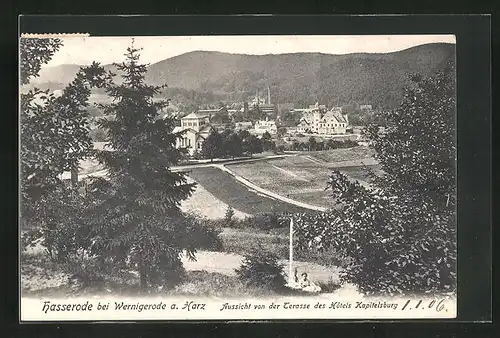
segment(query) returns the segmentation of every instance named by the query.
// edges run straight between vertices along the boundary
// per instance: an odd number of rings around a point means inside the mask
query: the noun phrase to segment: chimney
[[[270,88],[268,85],[268,102],[269,106],[271,103]]]

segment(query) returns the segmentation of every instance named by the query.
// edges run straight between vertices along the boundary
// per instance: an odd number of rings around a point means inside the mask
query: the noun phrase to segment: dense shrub
[[[185,214],[184,217],[184,222],[186,226],[189,230],[189,236],[195,246],[196,245],[199,249],[206,250],[221,251],[223,248],[223,244],[220,235],[222,231],[221,227],[219,222],[215,222],[204,219],[196,215],[192,214]]]
[[[385,130],[381,131],[377,125],[368,126],[366,134],[375,150],[384,174],[373,179],[373,188],[368,189],[350,180],[340,172],[332,172],[328,183],[339,208],[334,211],[318,215],[298,215],[296,229],[300,244],[320,250],[326,250],[333,247],[353,261],[344,268],[343,280],[356,284],[363,293],[402,294],[449,292],[456,288],[456,205],[455,158],[456,154],[454,122],[455,118],[455,96],[454,67],[450,67],[431,78],[413,76],[414,85],[406,89],[403,102],[399,108],[387,114]]]
[[[32,226],[27,229],[23,235],[21,245],[25,248],[39,244],[43,246],[47,252],[50,259],[54,262],[64,262],[68,256],[77,252],[79,248],[88,244],[85,239],[81,230],[81,223],[85,208],[86,203],[84,197],[79,194],[77,190],[63,184],[59,186],[53,191],[47,194],[38,200],[32,203],[30,209],[24,214],[25,222],[29,222]]]
[[[263,249],[261,245],[258,247],[253,249],[249,254],[245,255],[241,266],[235,270],[239,279],[251,286],[263,287],[268,288],[271,290],[278,290],[283,289],[286,282],[284,276],[284,265],[279,262],[277,256]]]
[[[259,214],[243,218],[244,219],[234,219],[232,224],[236,228],[252,228],[262,230],[267,232],[271,230],[288,226],[286,219],[286,214],[274,212]]]
[[[106,133],[103,129],[97,128],[90,130],[89,135],[94,142],[103,142],[107,141],[107,138]]]
[[[234,211],[232,207],[230,206],[228,206],[228,208],[226,210],[223,221],[227,227],[234,227],[235,220],[234,217]]]

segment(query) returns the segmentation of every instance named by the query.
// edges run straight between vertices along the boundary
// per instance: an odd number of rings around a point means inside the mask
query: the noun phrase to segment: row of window
[[[182,138],[180,142],[180,146],[183,147],[191,148],[191,139],[186,138]],[[202,145],[202,141],[198,142],[197,148],[200,149]]]
[[[199,122],[199,125],[198,122],[183,122],[183,127],[197,127],[198,125],[201,126],[205,125],[205,120],[204,122],[203,120]]]
[[[191,139],[186,138],[182,138],[181,141],[181,147],[191,147]]]
[[[328,127],[336,127],[340,126],[341,127],[345,127],[345,124],[343,123],[339,124],[335,123],[336,124],[327,124]],[[320,127],[325,127],[325,123],[320,123]]]

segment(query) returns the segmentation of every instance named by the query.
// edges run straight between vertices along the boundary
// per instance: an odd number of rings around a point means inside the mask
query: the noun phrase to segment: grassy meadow
[[[365,147],[353,147],[355,148],[339,149],[316,152],[304,152],[297,156],[291,156],[281,159],[275,159],[250,163],[232,164],[226,164],[230,170],[263,188],[298,201],[322,207],[331,208],[336,206],[327,189],[328,178],[333,170],[338,170],[353,179],[368,183],[370,179],[367,169],[373,170],[376,174],[381,171],[372,156],[371,150]]]
[[[189,176],[200,185],[218,199],[226,204],[231,206],[235,209],[248,214],[254,214],[276,212],[285,212],[289,213],[304,212],[309,212],[309,210],[277,200],[254,191],[239,182],[229,174],[217,168],[209,167],[203,168],[194,168],[189,170]]]

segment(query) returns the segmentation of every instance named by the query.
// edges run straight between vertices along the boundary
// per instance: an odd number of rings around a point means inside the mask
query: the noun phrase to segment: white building
[[[347,130],[348,126],[348,117],[337,111],[328,111],[321,119],[318,126],[317,131],[318,129],[318,134],[325,134],[329,135],[338,134],[345,134]]]
[[[253,125],[252,122],[248,121],[243,121],[245,122],[236,122],[235,125],[235,129],[236,131],[243,130],[248,130],[252,129]]]
[[[261,135],[267,132],[272,135],[277,134],[277,127],[275,121],[269,120],[260,120],[255,123],[254,128],[251,132],[257,135]]]
[[[301,122],[296,126],[296,132],[299,133],[303,134],[306,133],[311,132],[311,125],[307,121],[303,119],[303,120],[299,121]]]
[[[331,110],[327,111],[325,106],[317,103],[315,105],[303,110],[302,113],[303,114],[299,124],[297,126],[297,133],[305,133],[309,132],[311,133],[331,135],[336,134],[345,134],[349,127],[348,116],[342,113],[342,107],[333,107]]]
[[[200,115],[195,113],[191,113],[181,119],[181,126],[174,128],[173,132],[175,133],[185,131],[181,138],[178,139],[176,145],[177,148],[186,148],[191,156],[193,154],[197,151],[201,150],[203,142],[209,135],[214,128],[209,124],[209,116]]]

